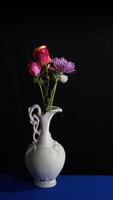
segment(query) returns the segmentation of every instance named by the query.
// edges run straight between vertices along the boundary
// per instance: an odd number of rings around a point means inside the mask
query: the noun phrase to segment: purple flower
[[[71,73],[75,71],[76,71],[75,68],[75,64],[73,62],[69,62],[64,58],[63,57],[59,58],[55,57],[57,58],[52,59],[52,62],[56,71],[60,73]]]

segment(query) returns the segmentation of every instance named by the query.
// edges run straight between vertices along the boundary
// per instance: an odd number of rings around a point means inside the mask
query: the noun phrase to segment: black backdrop
[[[39,89],[33,85],[33,79],[27,71],[26,65],[31,58],[32,52],[34,47],[39,45],[46,44],[52,56],[62,56],[76,63],[77,71],[74,75],[69,76],[69,81],[65,84],[59,86],[56,95],[54,104],[63,108],[63,112],[55,115],[51,124],[51,131],[53,138],[59,141],[64,147],[66,151],[66,163],[61,173],[68,174],[113,174],[113,105],[112,107],[113,100],[112,77],[113,67],[113,14],[112,9],[77,8],[49,7],[32,6],[32,7],[8,7],[0,8],[0,97],[1,106],[0,113],[1,118],[0,123],[0,172],[6,172],[27,173],[24,162],[24,157],[26,148],[32,141],[32,126],[30,125],[27,111],[28,107],[36,103],[42,104]]]

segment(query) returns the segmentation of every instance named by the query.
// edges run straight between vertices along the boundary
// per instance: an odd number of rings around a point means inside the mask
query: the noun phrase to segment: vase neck
[[[54,114],[58,112],[62,112],[62,109],[58,107],[54,107],[56,106],[52,107],[52,109],[41,116],[40,120],[41,126],[41,131],[40,140],[42,144],[49,143],[50,141],[50,131],[49,133],[50,123],[52,118]]]
[[[40,140],[42,145],[43,144],[47,143],[51,140],[51,136],[49,130],[51,119],[55,113],[60,112],[62,112],[62,109],[58,107],[54,106],[52,106],[51,110],[47,112],[44,114],[42,114],[41,109],[39,105],[36,104],[34,105],[33,106],[28,108],[28,113],[30,118],[30,122],[33,126],[33,140],[35,143],[38,142],[38,138],[37,140],[36,137],[37,133],[39,136],[39,142]],[[39,129],[39,125],[40,123],[40,127]]]

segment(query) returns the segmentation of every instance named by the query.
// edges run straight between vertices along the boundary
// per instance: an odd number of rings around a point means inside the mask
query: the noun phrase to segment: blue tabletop
[[[46,189],[43,188],[43,189],[35,187],[29,179],[17,177],[12,175],[1,175],[0,178],[0,200],[22,200],[26,199],[27,200],[56,200],[60,199],[85,200],[112,200],[113,198],[113,176],[101,176],[103,175],[97,176],[93,176],[71,175],[67,175],[59,176],[57,179],[57,185],[54,187]]]

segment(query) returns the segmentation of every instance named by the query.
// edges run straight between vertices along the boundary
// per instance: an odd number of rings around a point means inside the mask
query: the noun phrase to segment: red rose
[[[34,76],[38,76],[36,75],[40,74],[41,70],[40,66],[35,62],[32,62],[27,65],[28,69],[28,71]]]
[[[44,45],[39,47],[34,48],[33,55],[33,56],[37,61],[40,65],[44,65],[50,62],[51,62],[51,60],[47,47]]]

